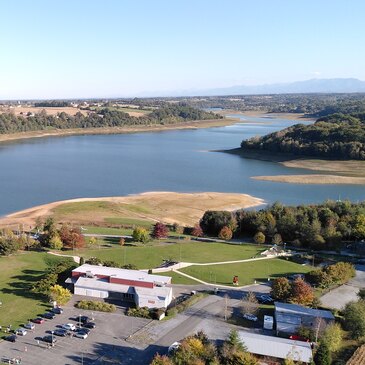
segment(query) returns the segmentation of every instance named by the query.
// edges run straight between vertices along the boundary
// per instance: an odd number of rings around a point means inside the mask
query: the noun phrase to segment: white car
[[[181,344],[180,342],[175,342],[169,346],[168,350],[168,354],[172,353],[173,352],[179,348]]]
[[[68,324],[64,324],[63,323],[62,328],[70,331],[74,331],[76,330],[76,326],[75,325],[71,323],[66,323]]]
[[[21,336],[25,336],[27,334],[27,330],[24,328],[18,328],[15,332],[15,334]]]
[[[247,320],[256,322],[258,319],[255,315],[247,313],[243,315],[243,318],[247,319]]]
[[[35,324],[31,322],[27,322],[29,323],[24,324],[24,328],[31,330],[34,330],[35,328]]]
[[[78,331],[74,333],[74,336],[78,338],[85,339],[88,337],[88,334],[84,332],[80,331]]]

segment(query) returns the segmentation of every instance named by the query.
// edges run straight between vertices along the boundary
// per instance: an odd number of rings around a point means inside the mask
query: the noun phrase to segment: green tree
[[[272,239],[272,244],[277,245],[281,245],[283,242],[281,235],[278,233],[274,234],[274,235]]]
[[[174,364],[172,360],[167,356],[165,355],[161,355],[157,353],[154,357],[150,365],[172,365]]]
[[[355,219],[355,223],[354,232],[355,236],[359,239],[364,239],[365,237],[365,214],[358,214]]]
[[[63,243],[59,235],[58,234],[54,234],[49,240],[49,247],[52,249],[57,250],[61,250],[63,247]]]
[[[148,232],[145,228],[141,227],[136,227],[133,231],[132,236],[133,240],[137,242],[147,243],[150,239],[150,236]]]
[[[67,303],[71,298],[72,296],[71,292],[67,289],[59,285],[55,285],[50,288],[50,297],[52,300],[57,302],[58,304],[63,305]]]
[[[331,365],[331,354],[327,343],[325,342],[321,342],[319,347],[318,348],[314,358],[315,362],[316,365]]]
[[[365,300],[365,289],[360,289],[358,293],[357,294],[359,298],[359,299],[364,300]]]
[[[321,339],[321,341],[326,342],[328,347],[331,352],[334,352],[338,351],[341,346],[343,338],[343,332],[340,325],[338,323],[334,323],[327,326]]]
[[[344,318],[344,323],[345,329],[347,329],[355,339],[365,336],[365,301],[360,300],[357,302],[351,302],[346,305],[343,312]]]
[[[261,232],[257,232],[254,236],[254,242],[257,244],[264,244],[266,239],[265,235]]]

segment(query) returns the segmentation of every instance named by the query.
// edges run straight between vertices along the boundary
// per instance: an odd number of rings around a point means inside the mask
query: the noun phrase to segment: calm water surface
[[[246,159],[235,155],[207,151],[239,147],[242,139],[275,131],[295,123],[287,120],[250,117],[250,122],[243,121],[232,126],[207,129],[116,135],[75,136],[37,139],[0,145],[0,215],[41,204],[59,200],[82,197],[117,196],[148,191],[167,191],[190,192],[211,191],[245,193],[262,198],[269,202],[280,201],[290,204],[321,202],[325,199],[350,199],[355,201],[364,199],[365,187],[353,185],[302,185],[257,181],[249,178],[256,175],[299,174],[312,173],[302,169],[290,169],[276,163]]]

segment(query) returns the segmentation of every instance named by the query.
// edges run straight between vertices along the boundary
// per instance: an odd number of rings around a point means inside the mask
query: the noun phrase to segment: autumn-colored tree
[[[233,234],[232,230],[227,226],[224,226],[220,231],[218,235],[219,238],[225,240],[230,240],[232,238]]]
[[[291,287],[290,302],[293,303],[304,305],[311,305],[313,302],[314,298],[315,298],[313,289],[310,284],[306,283],[302,278],[298,278],[292,283]]]
[[[133,231],[132,236],[133,240],[137,242],[147,243],[150,239],[150,236],[148,232],[145,228],[141,227],[136,227]]]
[[[52,300],[57,302],[58,304],[63,305],[67,303],[71,298],[72,296],[71,292],[67,289],[66,289],[59,285],[55,285],[50,288],[50,297]]]
[[[184,227],[178,224],[179,223],[174,223],[172,226],[173,231],[178,234],[183,234],[184,232]]]
[[[265,235],[261,232],[257,232],[254,236],[254,242],[257,244],[264,244],[266,239]]]
[[[203,231],[200,225],[198,224],[196,224],[192,230],[191,233],[192,236],[197,237],[202,237],[203,235]]]
[[[156,239],[166,238],[167,237],[169,232],[167,226],[164,224],[160,222],[157,222],[153,227],[152,233],[151,236]]]
[[[241,307],[242,314],[252,314],[254,315],[257,311],[259,307],[259,304],[257,299],[254,293],[252,292],[248,292],[247,295],[246,295],[242,298]]]
[[[165,355],[161,355],[157,353],[153,359],[150,365],[172,365],[174,364],[172,360],[167,356]]]
[[[63,247],[63,243],[59,235],[60,234],[55,234],[54,236],[50,238],[49,243],[49,247],[52,249],[57,250],[61,250]]]
[[[119,240],[119,244],[120,246],[124,246],[125,244],[125,240],[122,236]]]
[[[73,248],[71,249],[84,247],[85,243],[85,241],[84,237],[81,233],[81,232],[80,228],[71,226],[67,224],[63,224],[59,232],[59,234],[65,248]]]
[[[286,301],[289,297],[291,293],[291,287],[290,283],[288,279],[284,277],[275,278],[272,282],[271,296],[275,299],[282,301]]]
[[[272,238],[272,244],[277,245],[281,245],[283,242],[281,235],[278,233],[276,233]]]

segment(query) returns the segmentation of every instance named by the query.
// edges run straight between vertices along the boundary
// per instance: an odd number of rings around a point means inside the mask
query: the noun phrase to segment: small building
[[[143,271],[135,270],[131,270],[93,265],[85,264],[73,270],[71,278],[67,279],[66,283],[73,284],[74,294],[99,298],[109,298],[124,301],[134,302],[138,307],[159,308],[167,308],[171,302],[172,296],[171,277],[154,275],[149,274]]]
[[[276,329],[277,333],[290,334],[295,334],[301,326],[312,328],[314,330],[321,329],[325,328],[328,324],[333,323],[335,319],[333,315],[330,311],[326,310],[322,310],[304,307],[304,306],[294,304],[275,302],[275,311]]]
[[[250,353],[257,356],[260,360],[260,364],[269,364],[271,365],[282,364],[283,359],[289,358],[295,361],[300,361],[306,364],[311,362],[312,358],[312,350],[310,344],[306,342],[298,341],[271,336],[267,336],[249,332],[239,331],[239,337]]]
[[[365,364],[365,344],[356,349],[356,350],[352,356],[347,362],[346,365],[361,365]]]

